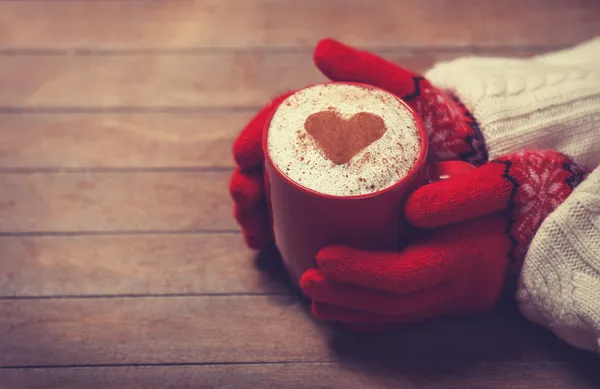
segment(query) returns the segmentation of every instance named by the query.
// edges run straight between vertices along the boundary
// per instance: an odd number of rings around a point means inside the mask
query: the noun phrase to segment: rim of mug
[[[262,133],[261,143],[263,151],[264,163],[269,163],[282,178],[285,182],[308,195],[327,199],[344,200],[361,200],[379,196],[383,194],[397,190],[403,186],[417,178],[426,162],[428,151],[428,142],[427,133],[421,119],[409,105],[399,97],[384,89],[371,85],[358,82],[332,81],[320,83],[312,84],[297,90],[291,94],[279,104],[281,104],[300,91],[318,86],[334,84],[341,84],[357,86],[368,89],[378,90],[391,96],[395,99],[412,115],[418,129],[420,137],[421,152],[418,157],[414,165],[407,175],[392,185],[383,189],[370,193],[348,196],[332,195],[316,191],[298,183],[292,180],[274,164],[268,151],[268,131],[273,117],[277,109],[272,110],[268,115]]]

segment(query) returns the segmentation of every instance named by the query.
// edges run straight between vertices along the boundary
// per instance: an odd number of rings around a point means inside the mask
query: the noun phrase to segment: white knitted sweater
[[[600,352],[600,168],[596,168],[588,178],[575,189],[574,193],[545,220],[530,245],[522,271],[517,296],[521,312],[532,321],[550,328],[554,333],[573,346]]]
[[[452,90],[470,110],[478,121],[484,135],[490,158],[522,150],[547,148],[561,151],[589,169],[596,169],[542,224],[528,250],[520,277],[517,298],[521,312],[532,321],[549,328],[560,338],[576,347],[600,352],[600,167],[600,105],[600,36],[572,48],[527,59],[470,57],[438,64],[425,75],[434,85]]]

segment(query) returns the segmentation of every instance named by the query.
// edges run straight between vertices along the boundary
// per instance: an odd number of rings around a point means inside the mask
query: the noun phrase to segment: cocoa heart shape
[[[316,142],[326,157],[334,163],[340,165],[348,162],[358,153],[382,137],[387,130],[384,122],[381,117],[371,113],[365,112],[361,112],[354,115],[348,120],[341,117],[337,111],[331,110],[314,113],[305,120],[304,128]]]

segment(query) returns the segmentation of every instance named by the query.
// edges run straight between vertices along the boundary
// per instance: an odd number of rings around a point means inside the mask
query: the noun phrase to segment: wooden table
[[[269,97],[278,92],[324,80],[311,64],[311,48],[320,37],[331,36],[374,51],[421,72],[434,62],[475,52],[496,55],[525,56],[573,44],[600,33],[600,3],[596,0],[464,1],[438,0],[378,0],[0,1],[0,379],[0,388],[349,388],[600,388],[600,360],[565,345],[548,332],[525,321],[510,303],[480,318],[437,321],[384,334],[353,335],[312,319],[306,303],[290,292],[277,260],[267,253],[257,257],[245,247],[231,214],[232,205],[226,187],[232,170],[231,143],[243,125]]]

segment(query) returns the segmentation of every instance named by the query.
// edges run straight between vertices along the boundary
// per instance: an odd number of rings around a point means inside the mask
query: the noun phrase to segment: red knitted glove
[[[483,136],[473,116],[457,98],[449,92],[437,88],[423,77],[373,54],[350,47],[332,39],[324,39],[319,42],[314,53],[314,62],[324,75],[333,81],[357,82],[372,85],[388,91],[399,97],[410,105],[421,118],[428,133],[430,156],[433,160],[441,161],[450,160],[463,160],[478,166],[487,161],[487,153]]]
[[[553,151],[543,151],[517,154],[498,159],[474,170],[470,173],[423,186],[410,195],[405,204],[405,214],[408,221],[418,229],[418,237],[402,252],[372,252],[336,245],[323,248],[317,255],[317,268],[308,270],[301,279],[301,287],[313,300],[313,312],[318,318],[349,323],[399,323],[416,322],[440,316],[483,312],[491,309],[501,292],[508,270],[518,272],[529,244],[543,219],[563,201],[583,178],[584,172],[564,155]]]
[[[262,135],[263,129],[269,116],[285,98],[293,92],[288,92],[274,99],[257,113],[240,133],[233,146],[233,153],[236,164],[236,169],[232,175],[229,186],[230,193],[234,203],[234,216],[241,228],[245,241],[250,248],[259,250],[267,246],[272,241],[272,234],[268,216],[263,177],[263,162],[264,156],[262,148]]]

